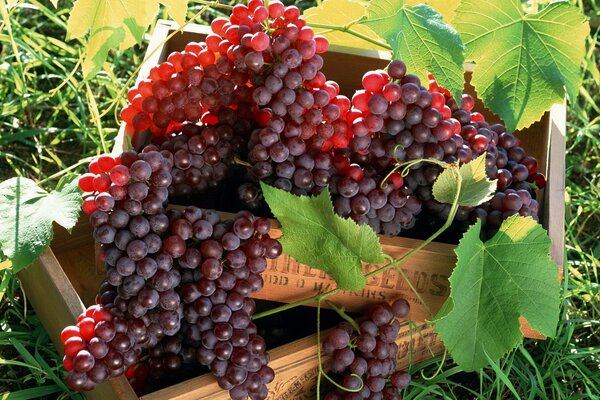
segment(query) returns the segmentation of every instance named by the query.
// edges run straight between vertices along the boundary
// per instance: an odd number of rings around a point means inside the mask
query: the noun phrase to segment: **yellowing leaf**
[[[316,24],[321,24],[335,26],[345,26],[348,24],[359,20],[366,15],[366,7],[369,3],[350,0],[324,0],[321,6],[313,7],[304,11],[303,16],[309,25]],[[369,49],[384,50],[382,47],[359,38],[350,34],[335,30],[313,27],[315,33],[325,35],[331,44]],[[352,30],[375,40],[381,41],[380,37],[371,29],[365,25],[353,24],[351,28]]]
[[[159,0],[161,4],[165,6],[169,14],[179,25],[183,25],[185,22],[185,18],[187,10],[187,0]]]
[[[466,60],[476,62],[471,82],[487,107],[503,119],[508,129],[513,130],[529,126],[540,118],[554,103],[562,103],[566,91],[572,100],[578,94],[582,76],[580,67],[585,54],[585,40],[589,32],[589,24],[579,8],[564,1],[552,3],[536,14],[525,14],[519,0],[462,0],[453,22],[461,36],[467,49]]]
[[[410,6],[414,6],[420,4],[425,4],[430,6],[440,13],[443,17],[443,18],[447,23],[451,23],[454,17],[456,8],[457,8],[460,2],[459,0],[407,0],[406,5]]]
[[[458,204],[462,206],[474,207],[486,201],[490,200],[497,187],[497,180],[490,181],[486,174],[485,168],[486,154],[484,153],[474,160],[457,168],[454,164],[443,171],[434,183],[432,190],[435,199],[442,203],[453,203],[457,195],[457,175],[461,176],[461,184],[460,193],[458,193]]]
[[[58,0],[50,0],[51,2],[54,6],[56,9],[58,6]]]
[[[89,31],[89,37],[86,47],[87,53],[83,65],[84,76],[88,78],[98,72],[107,56],[109,50],[118,48],[122,51],[141,41],[144,33],[158,11],[158,2],[166,5],[170,13],[175,16],[178,23],[183,23],[187,6],[187,0],[153,0],[145,2],[138,0],[77,0],[72,10],[68,22],[67,31],[71,38],[81,38]]]

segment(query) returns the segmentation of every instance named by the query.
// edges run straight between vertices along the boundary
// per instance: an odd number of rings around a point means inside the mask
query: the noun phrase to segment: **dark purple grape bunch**
[[[114,344],[122,354],[110,355],[117,360],[110,364],[106,377],[100,371],[97,379],[83,377],[89,365],[103,364],[89,361],[88,353],[83,353],[77,360],[87,357],[87,363],[67,359],[64,365],[79,374],[68,380],[75,390],[89,390],[98,382],[129,370],[137,362],[143,350],[153,352],[148,362],[141,363],[130,373],[136,380],[155,375],[159,365],[168,365],[168,370],[174,371],[190,359],[209,365],[223,387],[231,391],[233,398],[266,398],[266,386],[273,378],[273,371],[267,365],[269,360],[263,340],[250,320],[256,304],[247,296],[262,289],[263,281],[260,275],[266,268],[267,260],[278,257],[282,250],[279,242],[269,236],[270,222],[246,212],[239,213],[233,221],[223,222],[216,211],[189,207],[184,210],[165,210],[170,195],[202,190],[225,178],[227,163],[242,147],[243,142],[235,143],[236,136],[230,122],[205,127],[189,124],[182,128],[182,133],[170,136],[161,146],[149,145],[140,152],[125,151],[101,177],[103,194],[93,198],[95,209],[88,205],[96,241],[101,244],[100,257],[106,266],[107,276],[96,301],[117,321],[124,321],[125,331],[117,334],[129,332],[128,323],[136,324],[126,344],[121,334]],[[85,341],[92,338],[92,328],[87,328],[86,338],[74,339],[72,358],[83,350],[90,352]],[[170,350],[159,356],[158,350],[167,343]],[[198,175],[202,185],[185,180]],[[206,304],[210,304],[209,314],[204,314]],[[209,353],[214,359],[207,364]],[[181,337],[185,339],[178,348]]]
[[[331,357],[331,372],[336,374],[338,384],[347,389],[335,388],[326,394],[325,400],[384,399],[401,399],[399,391],[407,387],[411,381],[410,375],[404,371],[396,371],[396,363],[398,348],[396,342],[401,326],[400,319],[404,319],[408,316],[410,309],[409,303],[403,299],[398,299],[390,305],[385,302],[373,305],[370,309],[367,318],[360,323],[358,333],[348,322],[343,322],[331,331],[323,343],[322,347],[325,354]]]
[[[421,202],[405,184],[403,179],[399,173],[394,173],[385,181],[383,176],[370,166],[363,168],[356,164],[350,164],[349,158],[342,154],[337,154],[334,159],[336,173],[333,178],[330,187],[335,212],[342,217],[349,217],[359,224],[367,224],[377,233],[382,233],[388,236],[396,236],[403,230],[412,228],[421,209]]]
[[[97,242],[101,244],[100,259],[106,264],[106,282],[100,289],[100,300],[103,305],[110,306],[113,314],[122,318],[143,318],[146,327],[153,330],[147,345],[152,346],[164,335],[175,334],[179,318],[177,314],[178,296],[175,291],[180,279],[179,272],[173,268],[173,259],[165,249],[163,239],[168,232],[169,222],[165,209],[171,179],[169,162],[161,153],[152,148],[147,148],[141,153],[127,151],[121,154],[120,163],[110,171],[111,186],[109,192],[113,199],[111,207],[102,207],[91,214],[91,223],[95,227],[94,236]],[[149,311],[156,321],[144,318]],[[155,322],[160,326],[151,325]]]
[[[234,128],[236,115],[232,109],[223,109],[224,121],[216,125],[201,126],[194,124],[188,124],[183,126],[180,133],[171,135],[160,146],[150,145],[143,150],[150,149],[159,150],[171,167],[170,172],[172,182],[168,189],[170,197],[189,197],[195,194],[202,193],[219,185],[224,179],[228,177],[234,160],[244,149],[244,139],[243,132],[236,133]]]
[[[484,228],[481,233],[486,237],[493,236],[502,222],[511,215],[518,213],[523,216],[530,216],[538,221],[539,206],[535,198],[535,188],[544,188],[546,179],[538,171],[538,164],[535,158],[528,155],[520,145],[520,140],[506,130],[505,125],[488,123],[482,114],[472,111],[475,104],[473,97],[467,94],[463,94],[460,107],[452,98],[445,97],[446,107],[451,108],[453,120],[460,122],[460,135],[453,135],[453,152],[447,153],[443,161],[467,163],[486,152],[486,174],[491,179],[497,179],[498,185],[494,200],[475,207],[459,207],[455,220],[475,222],[478,218],[482,221]],[[424,204],[429,213],[442,220],[447,218],[451,205],[438,203],[432,196],[432,185],[441,171],[440,166],[423,164],[407,177],[407,182]],[[441,93],[434,91],[432,95],[440,97]],[[469,226],[463,223],[464,228]]]
[[[250,171],[252,180],[264,181],[274,186],[298,195],[318,194],[329,184],[333,173],[331,148],[340,145],[340,141],[331,139],[341,137],[347,141],[347,136],[351,133],[341,113],[349,105],[349,100],[336,94],[339,89],[335,83],[326,83],[325,87],[312,92],[308,89],[300,91],[295,101],[282,113],[273,115],[266,126],[253,132],[248,143],[249,149],[248,160],[251,165]],[[250,205],[258,204],[259,194],[258,189],[248,184],[238,192],[243,202]],[[297,106],[300,111],[295,112],[293,106]]]
[[[269,359],[264,339],[257,334],[257,328],[251,320],[256,304],[248,297],[263,288],[261,273],[267,268],[267,259],[275,259],[281,254],[282,248],[279,242],[269,236],[271,225],[268,219],[255,217],[247,211],[239,212],[232,221],[221,221],[218,214],[205,210],[201,215],[199,210],[188,207],[184,212],[176,212],[171,216],[173,229],[177,231],[177,235],[193,238],[192,243],[178,260],[182,273],[182,283],[179,290],[183,303],[183,313],[182,330],[186,341],[197,345],[195,359],[200,363],[209,367],[216,377],[221,388],[229,391],[232,399],[265,399],[268,393],[266,385],[274,379],[274,372],[268,365]],[[184,218],[185,223],[180,216],[194,213],[197,218]]]

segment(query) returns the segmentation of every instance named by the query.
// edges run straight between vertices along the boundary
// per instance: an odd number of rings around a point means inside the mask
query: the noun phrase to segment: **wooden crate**
[[[92,235],[92,229],[85,214],[70,234],[60,227],[55,230],[55,237],[51,249],[45,251],[37,262],[19,273],[25,293],[58,350],[62,352],[60,333],[65,326],[73,324],[80,313],[88,306],[94,303],[94,299],[103,276],[99,274],[96,267],[95,246]],[[275,370],[276,378],[269,386],[269,400],[314,398],[310,393],[314,389],[317,367],[317,358],[316,333],[269,351],[271,358],[270,366]],[[422,323],[412,327],[412,332],[418,332],[411,336],[409,326],[403,326],[398,342],[400,350],[398,360],[401,368],[407,368],[411,365],[427,359],[443,350],[442,344],[438,341],[431,328]],[[143,396],[139,400],[162,400],[173,399],[188,400],[197,399],[224,400],[228,399],[227,392],[220,389],[214,377],[209,373]],[[87,399],[100,400],[133,400],[138,398],[125,378],[121,377],[99,385],[95,390],[86,393]],[[278,231],[274,229],[273,234],[278,235]]]
[[[564,204],[565,104],[557,104],[541,120],[518,133],[524,148],[539,161],[539,168],[548,178],[547,187],[540,192],[540,217],[552,240],[552,256],[559,266],[563,265],[564,243]],[[449,277],[455,264],[454,246],[441,243],[432,243],[403,264],[402,271],[433,313],[437,312],[449,295]],[[264,275],[265,289],[254,295],[255,298],[289,303],[306,298],[335,287],[335,282],[322,272],[300,264],[286,255],[270,263]],[[385,67],[390,59],[390,52],[359,49],[332,45],[330,50],[322,55],[324,59],[323,71],[328,78],[338,82],[342,94],[352,97],[353,91],[359,88],[363,74],[370,70]],[[412,303],[411,317],[418,322],[432,317],[406,282],[399,271],[391,270],[369,280],[365,288],[358,292],[340,292],[329,299],[342,302],[348,311],[365,311],[373,302],[394,299],[402,295]],[[175,22],[160,20],[156,26],[146,57],[146,62],[140,71],[138,82],[148,76],[151,68],[166,59],[171,52],[183,50],[189,41],[202,41],[209,32],[209,27],[197,25],[187,25],[183,32],[174,34],[177,28]],[[422,241],[398,237],[391,238],[381,236],[381,242],[386,253],[398,258],[418,245]],[[473,65],[467,63],[465,76],[466,82],[465,92],[472,94],[476,99],[475,109],[482,111],[490,123],[500,122],[499,118],[484,108],[483,103],[477,99],[475,91],[470,82]],[[124,147],[124,130],[121,129],[115,145],[115,152],[120,153]],[[524,329],[527,336],[536,335],[530,329]],[[373,270],[376,266],[366,265],[365,271]]]
[[[94,248],[90,227],[86,220],[79,223],[70,237],[61,230],[57,231],[51,250],[44,253],[38,262],[20,274],[25,291],[57,347],[62,350],[59,336],[61,328],[72,323],[85,306],[92,303],[102,277],[101,271],[95,267]],[[519,136],[526,151],[538,159],[541,171],[548,177],[547,188],[541,192],[541,220],[552,240],[551,256],[562,269],[564,240],[564,200],[565,104],[554,105],[541,120],[523,131]],[[399,338],[399,364],[404,368],[443,352],[443,345],[433,331],[424,321],[431,317],[398,272],[393,270],[370,279],[365,289],[357,293],[343,292],[331,297],[334,302],[343,304],[349,311],[362,311],[371,303],[399,297],[406,297],[412,304],[411,318],[415,321],[418,333],[404,327]],[[317,372],[316,335],[312,335],[270,351],[271,364],[276,373],[275,381],[269,387],[269,399],[314,399],[313,391]],[[449,295],[448,279],[455,264],[454,246],[441,243],[431,243],[402,266],[402,271],[435,314]],[[265,287],[255,298],[289,302],[295,301],[334,287],[334,282],[323,273],[300,264],[285,255],[269,264],[264,274]],[[339,83],[343,94],[350,95],[359,86],[362,75],[371,69],[384,67],[389,60],[389,53],[333,46],[324,56],[325,64],[323,70],[327,77]],[[189,41],[201,41],[207,33],[207,27],[188,25],[183,32],[172,35],[177,26],[171,21],[158,21],[138,81],[147,76],[151,67],[164,60],[173,51],[182,50]],[[213,377],[207,374],[141,397],[143,400],[182,399],[227,399],[227,393],[219,389]],[[86,396],[91,399],[138,399],[124,377],[103,384]],[[380,237],[385,252],[395,257],[401,256],[418,245],[420,240]],[[122,128],[114,146],[116,154],[123,149],[124,133]],[[537,335],[524,322],[523,331],[529,338]],[[474,89],[469,85],[470,71],[467,65],[467,92],[474,94]],[[489,112],[484,112],[488,121],[499,121]],[[477,101],[476,109],[483,110],[481,102]],[[365,271],[375,267],[366,265]]]

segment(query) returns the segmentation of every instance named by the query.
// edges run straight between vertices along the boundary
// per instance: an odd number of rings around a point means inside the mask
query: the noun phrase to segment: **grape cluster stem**
[[[363,40],[381,47],[384,49],[391,51],[394,49],[386,43],[372,38],[361,33],[351,29],[351,26],[358,22],[360,20],[356,20],[349,23],[349,24],[342,26],[309,22],[308,21],[308,26],[318,29],[327,29],[333,31],[337,31],[349,34]]]

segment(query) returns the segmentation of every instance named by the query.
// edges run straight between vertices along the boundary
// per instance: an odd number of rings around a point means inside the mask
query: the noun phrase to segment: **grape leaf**
[[[282,226],[283,235],[280,239],[284,252],[304,264],[326,272],[337,282],[338,287],[344,290],[358,290],[364,287],[366,280],[362,273],[361,261],[373,264],[385,262],[378,237],[368,225],[359,225],[350,219],[345,219],[334,213],[328,188],[317,196],[297,196],[280,189],[261,183],[262,192],[271,210]]]
[[[555,103],[562,103],[566,89],[572,99],[577,94],[581,81],[580,65],[585,55],[585,39],[589,32],[589,26],[580,10],[566,2],[552,3],[537,14],[524,14],[520,0],[463,0],[457,9],[454,24],[461,35],[467,48],[466,59],[477,63],[471,82],[487,107],[503,119],[508,129],[513,130],[529,126],[536,121]]]
[[[308,9],[303,12],[303,18],[310,24],[321,24],[337,26],[341,27],[359,20],[366,15],[366,5],[369,3],[351,0],[325,0],[320,5]],[[331,44],[369,49],[385,50],[380,46],[369,42],[350,34],[336,30],[313,27],[316,34],[322,34],[328,39]],[[353,24],[351,30],[375,40],[382,40],[375,32],[365,25]]]
[[[15,273],[31,264],[49,245],[53,236],[52,225],[53,221],[67,229],[72,228],[77,221],[79,215],[81,203],[81,192],[75,179],[65,185],[59,190],[48,193],[41,189],[31,180],[20,177],[15,177],[0,183],[0,248],[4,255],[11,260],[13,269]]]
[[[109,50],[118,48],[123,50],[141,42],[144,33],[158,11],[158,3],[165,5],[171,16],[180,24],[184,23],[188,0],[76,0],[68,20],[67,33],[72,38],[82,38],[89,30],[90,36],[86,45],[86,55],[82,67],[86,79],[94,75],[100,70]]]
[[[455,13],[455,11],[458,6],[460,2],[459,0],[406,0],[406,5],[410,6],[414,6],[420,4],[425,4],[430,6],[442,15],[444,20],[448,23],[452,23]]]
[[[404,61],[411,72],[419,76],[423,82],[428,82],[427,72],[431,72],[435,77],[440,85],[448,89],[455,98],[460,98],[464,84],[464,47],[459,35],[451,26],[444,22],[441,15],[428,5],[408,6],[404,0],[372,0],[367,10],[367,16],[360,23],[368,26],[388,42],[393,50],[393,57]]]
[[[487,354],[494,362],[521,342],[519,316],[523,316],[534,329],[549,337],[554,336],[559,316],[560,293],[556,265],[549,256],[551,242],[545,230],[533,218],[514,215],[504,221],[498,233],[484,244],[480,239],[481,222],[479,221],[466,232],[455,250],[458,258],[457,264],[450,278],[451,292],[449,298],[436,317],[435,329],[456,362],[467,371],[472,371],[488,365]]]
[[[457,184],[457,173],[462,178],[460,191],[458,199],[458,204],[462,206],[474,207],[492,198],[497,186],[497,180],[489,180],[485,171],[485,164],[486,158],[485,153],[474,160],[459,167],[455,164],[451,165],[443,171],[434,183],[433,188],[433,194],[435,199],[439,202],[452,204],[456,198]]]

